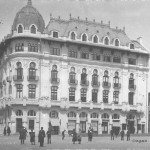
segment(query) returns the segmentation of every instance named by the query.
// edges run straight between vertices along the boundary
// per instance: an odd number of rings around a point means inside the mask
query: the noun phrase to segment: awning
[[[50,121],[52,126],[59,126],[60,124],[59,119],[51,119]]]
[[[120,122],[113,122],[113,127],[120,127]]]

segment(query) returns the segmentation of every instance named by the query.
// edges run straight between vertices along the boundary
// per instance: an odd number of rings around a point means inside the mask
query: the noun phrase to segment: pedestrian
[[[88,132],[88,141],[92,141],[93,134],[93,130],[89,127]]]
[[[77,134],[74,128],[73,130],[73,131],[72,135],[73,133],[72,141],[74,145],[77,140]]]
[[[49,128],[46,134],[47,134],[47,144],[51,144],[51,136],[52,128],[50,126]]]
[[[80,145],[81,143],[81,138],[82,140],[81,134],[81,130],[79,130],[79,133],[77,135],[77,140]]]
[[[6,135],[6,127],[5,125],[3,133],[5,137]]]
[[[7,128],[7,133],[9,137],[11,132],[9,125]]]
[[[23,126],[22,128],[21,128],[19,133],[20,133],[19,139],[21,140],[21,144],[24,144],[24,141],[26,136],[26,132]]]
[[[121,140],[124,140],[124,131],[123,129],[120,133],[121,137]]]
[[[38,142],[40,142],[40,147],[43,147],[45,135],[45,131],[44,131],[42,126],[40,132],[39,130],[38,138]]]
[[[31,145],[35,145],[35,133],[32,128],[30,133],[29,131]]]
[[[65,131],[67,130],[63,130],[62,133],[62,140],[64,140],[65,136]]]
[[[111,128],[110,135],[111,133],[111,140],[114,140],[114,132]]]
[[[130,141],[130,130],[128,128],[127,133],[127,141]]]

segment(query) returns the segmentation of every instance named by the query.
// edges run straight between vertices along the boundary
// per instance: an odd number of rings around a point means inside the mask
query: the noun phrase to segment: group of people
[[[9,134],[10,136],[11,131],[9,126],[5,126],[4,129],[3,133],[5,137],[6,135],[7,133],[9,137]]]
[[[120,134],[121,138],[121,140],[124,140],[125,133],[124,130],[121,130]],[[127,141],[130,141],[130,130],[128,129],[126,134],[127,138]],[[112,128],[110,132],[111,138],[111,140],[114,140],[114,134],[115,134]]]

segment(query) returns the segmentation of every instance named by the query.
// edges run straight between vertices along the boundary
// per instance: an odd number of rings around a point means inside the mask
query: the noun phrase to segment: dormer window
[[[19,25],[18,28],[18,33],[23,33],[23,29],[22,25]]]
[[[105,45],[109,45],[109,41],[108,37],[105,37],[104,42]]]
[[[54,31],[53,33],[53,37],[56,38],[58,38],[58,32]]]
[[[93,43],[98,43],[98,37],[95,35],[93,39]]]
[[[84,34],[82,36],[82,41],[87,41],[87,36],[88,35]]]
[[[71,39],[74,40],[75,40],[75,33],[73,31],[71,34]]]
[[[135,49],[134,44],[130,44],[130,49],[134,49],[134,47]]]
[[[119,46],[119,40],[117,38],[115,41],[115,46]]]
[[[36,34],[36,29],[35,25],[32,25],[31,28],[31,33]]]

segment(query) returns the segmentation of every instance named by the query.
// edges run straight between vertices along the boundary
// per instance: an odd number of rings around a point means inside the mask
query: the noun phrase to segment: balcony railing
[[[107,82],[103,82],[103,87],[106,88],[110,88],[111,87],[111,83]]]
[[[113,86],[115,89],[120,89],[121,88],[121,84],[119,83],[114,83]]]
[[[77,85],[78,83],[78,81],[76,79],[72,80],[73,79],[68,79],[68,84],[73,85]]]
[[[58,84],[60,81],[60,79],[58,78],[51,78],[51,83],[54,84]]]
[[[93,87],[99,87],[100,86],[100,82],[98,81],[99,82],[92,81],[91,84]]]
[[[13,78],[14,81],[23,81],[24,78],[22,74],[22,76],[14,75]]]
[[[8,81],[6,82],[11,82],[12,81],[12,77],[11,76],[7,76],[6,80]]]
[[[81,80],[80,83],[81,86],[89,86],[89,81],[85,80]]]
[[[136,90],[136,85],[130,85],[129,83],[129,87],[128,85],[129,90]]]
[[[28,76],[27,79],[28,77],[28,81],[38,81],[39,80],[39,76]]]

